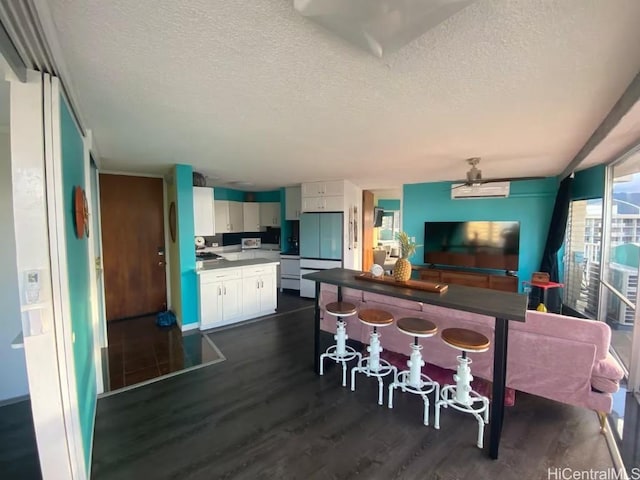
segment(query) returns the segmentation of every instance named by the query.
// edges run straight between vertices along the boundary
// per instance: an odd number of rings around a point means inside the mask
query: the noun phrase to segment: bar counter
[[[303,278],[316,281],[314,363],[316,373],[319,373],[320,339],[320,309],[319,300],[321,283],[338,286],[338,300],[342,299],[342,287],[380,294],[458,310],[495,317],[493,387],[490,411],[490,427],[489,456],[497,460],[504,413],[504,404],[508,333],[509,321],[524,321],[527,303],[526,295],[450,284],[446,292],[438,293],[410,289],[399,285],[392,285],[363,281],[355,278],[363,272],[353,270],[337,268],[305,274]]]

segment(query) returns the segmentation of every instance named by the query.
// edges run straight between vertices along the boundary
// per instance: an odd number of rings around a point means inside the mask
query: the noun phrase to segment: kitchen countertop
[[[231,268],[237,268],[256,265],[279,264],[279,261],[271,260],[263,258],[257,258],[253,259],[239,260],[231,261],[222,259],[218,260],[206,261],[201,269],[196,270],[196,274],[206,273],[207,271]]]

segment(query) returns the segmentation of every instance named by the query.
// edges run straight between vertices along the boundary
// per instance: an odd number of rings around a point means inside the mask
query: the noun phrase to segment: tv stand
[[[511,292],[518,292],[519,283],[518,278],[513,271],[506,271],[505,274],[496,274],[477,272],[473,272],[462,269],[446,269],[436,268],[431,264],[425,267],[414,267],[419,273],[421,280],[438,283],[453,284]]]

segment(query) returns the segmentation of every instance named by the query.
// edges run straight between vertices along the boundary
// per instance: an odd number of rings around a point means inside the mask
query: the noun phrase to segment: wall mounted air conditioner
[[[504,198],[509,196],[510,190],[510,182],[495,182],[475,185],[455,184],[451,184],[451,199],[457,199],[482,198]]]

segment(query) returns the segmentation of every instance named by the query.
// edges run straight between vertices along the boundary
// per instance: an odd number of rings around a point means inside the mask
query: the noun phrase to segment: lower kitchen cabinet
[[[227,269],[217,271],[213,274],[200,276],[199,290],[200,304],[200,329],[213,328],[223,323],[226,323],[242,316],[242,290],[241,269]]]
[[[224,268],[199,271],[200,329],[204,330],[249,319],[274,312],[277,306],[276,262],[266,262],[235,268]]]
[[[269,312],[275,310],[277,305],[276,288],[276,271],[275,266],[268,266],[251,269],[246,269],[244,273],[242,282],[243,304],[244,314],[253,315],[263,312]]]

